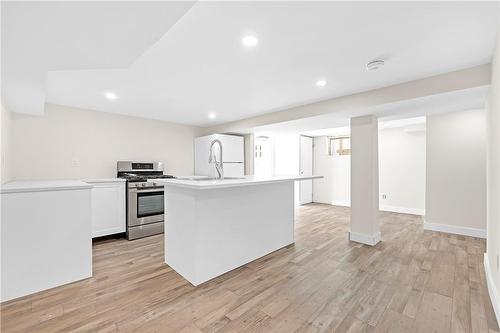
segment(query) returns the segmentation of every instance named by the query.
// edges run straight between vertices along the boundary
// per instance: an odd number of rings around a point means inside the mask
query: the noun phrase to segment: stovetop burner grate
[[[130,182],[144,182],[148,180],[146,179],[161,179],[176,178],[174,177],[175,176],[156,173],[137,173],[123,172],[119,172],[117,177],[125,179]]]

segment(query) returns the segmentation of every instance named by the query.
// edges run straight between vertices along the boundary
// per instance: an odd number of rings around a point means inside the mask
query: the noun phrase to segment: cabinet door
[[[91,196],[92,208],[92,237],[97,237],[124,232],[126,228],[125,215],[125,184],[120,182],[121,183],[94,183]]]

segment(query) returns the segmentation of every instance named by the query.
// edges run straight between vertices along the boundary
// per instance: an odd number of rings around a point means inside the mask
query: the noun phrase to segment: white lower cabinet
[[[96,182],[88,181],[86,182],[94,186],[91,191],[92,221],[92,238],[121,233],[126,231],[126,209],[125,196],[126,194],[124,181]]]

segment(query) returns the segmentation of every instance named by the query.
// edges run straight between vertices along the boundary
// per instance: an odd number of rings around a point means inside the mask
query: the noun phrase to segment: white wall
[[[425,127],[414,126],[384,129],[379,130],[379,162],[380,210],[387,211],[425,215],[426,153],[426,138]]]
[[[30,116],[14,114],[11,122],[13,158],[13,176],[17,179],[58,179],[103,178],[116,176],[116,161],[121,160],[157,160],[165,163],[167,173],[178,175],[191,175],[193,171],[193,139],[201,133],[199,128],[166,122],[53,105],[47,105],[45,116]],[[72,166],[72,159],[80,166]]]
[[[490,296],[497,318],[500,322],[500,296],[498,293],[500,286],[500,270],[498,258],[500,251],[500,42],[500,33],[496,49],[493,59],[492,74],[492,81],[488,103],[487,118],[487,202],[487,254],[485,261],[486,274]]]
[[[379,130],[379,171],[380,209],[383,210],[424,215],[425,209],[425,131],[414,131],[416,126],[409,126]],[[350,206],[350,156],[327,155],[327,146],[326,137],[315,137],[314,144],[314,174],[325,175],[324,179],[314,180],[313,193],[313,201],[318,202],[344,206]],[[382,194],[386,194],[387,199],[382,199]]]
[[[300,169],[300,134],[281,134],[275,136],[272,138],[273,160],[274,175],[299,175]],[[295,206],[300,206],[300,188],[298,182],[295,182],[294,195],[295,200],[294,201]]]
[[[314,151],[313,156],[314,160],[313,167],[313,175],[323,175],[325,178],[313,180],[313,202],[325,203],[342,206],[350,206],[350,155],[337,155],[329,156],[327,153],[327,136],[314,137]]]
[[[430,229],[461,233],[470,233],[477,236],[485,236],[486,222],[486,123],[484,110],[472,110],[468,111],[439,114],[427,117],[427,145],[426,174],[427,181],[426,190],[426,221],[424,227]]]
[[[0,183],[4,183],[12,179],[12,160],[11,162],[12,155],[12,134],[11,130],[12,124],[11,118],[12,116],[10,112],[2,106],[1,107],[0,121],[1,123],[0,127],[1,127],[0,145],[1,149],[0,162],[1,174],[0,179]]]
[[[296,134],[281,134],[273,137],[274,175],[298,175],[300,170],[300,135]]]

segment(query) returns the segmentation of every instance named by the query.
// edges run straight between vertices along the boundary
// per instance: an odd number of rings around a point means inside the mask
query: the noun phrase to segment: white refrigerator
[[[209,163],[210,145],[214,139],[218,139],[221,141],[223,150],[223,161],[224,177],[244,177],[244,136],[219,134],[215,134],[194,139],[194,146],[195,175],[200,176],[216,177],[216,172],[214,164]],[[218,158],[219,154],[219,146],[216,144],[213,149],[216,157]]]

